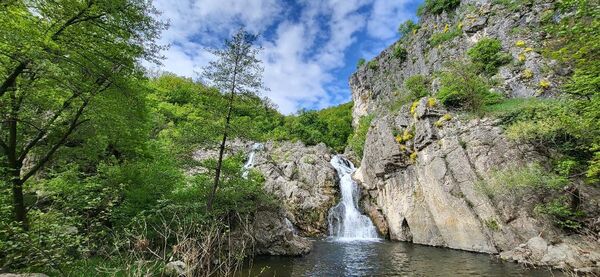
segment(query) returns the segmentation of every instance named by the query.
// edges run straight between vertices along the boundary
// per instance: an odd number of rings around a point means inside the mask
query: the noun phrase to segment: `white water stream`
[[[357,240],[378,240],[378,236],[375,227],[369,218],[358,211],[358,187],[356,183],[352,178],[352,173],[356,170],[354,166],[351,162],[339,155],[335,155],[330,162],[337,172],[340,180],[341,200],[338,204],[330,209],[328,217],[329,229],[330,236],[338,240],[346,240],[350,241]]]
[[[249,154],[248,159],[244,165],[242,169],[242,176],[243,178],[247,178],[249,173],[249,170],[254,167],[254,162],[255,152],[263,150],[264,146],[262,143],[254,143]]]

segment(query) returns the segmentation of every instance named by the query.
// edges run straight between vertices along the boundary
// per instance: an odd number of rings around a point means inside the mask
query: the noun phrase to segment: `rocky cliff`
[[[306,146],[300,142],[268,142],[256,147],[255,143],[236,140],[228,144],[227,149],[229,155],[240,153],[248,157],[250,153],[254,151],[252,168],[260,172],[265,178],[264,190],[275,197],[281,205],[281,210],[277,211],[268,210],[259,212],[255,217],[254,224],[257,254],[286,255],[298,255],[306,253],[310,250],[310,244],[303,237],[316,237],[328,235],[328,228],[327,217],[329,209],[335,204],[338,193],[337,185],[338,179],[336,172],[329,162],[332,155],[329,148],[322,144],[314,146]],[[194,154],[194,159],[199,161],[217,157],[217,152],[213,149],[199,149]],[[189,174],[206,169],[199,167],[189,170]]]
[[[543,21],[556,20],[562,15],[552,12],[555,3],[551,1],[537,1],[517,7],[466,0],[454,12],[437,15],[426,14],[420,20],[418,29],[385,50],[368,66],[362,66],[351,78],[354,123],[367,114],[375,116],[367,135],[361,166],[354,176],[363,186],[362,205],[382,234],[390,239],[478,252],[498,254],[505,259],[531,264],[573,269],[586,272],[598,272],[600,265],[600,242],[592,237],[566,233],[534,213],[535,205],[548,196],[533,189],[525,192],[495,196],[486,191],[485,184],[493,179],[494,172],[547,164],[547,158],[530,145],[516,143],[506,138],[498,120],[491,118],[481,118],[449,112],[434,99],[439,82],[434,75],[449,61],[464,59],[467,50],[483,37],[498,38],[502,43],[503,49],[512,55],[514,61],[501,67],[498,73],[490,78],[494,90],[509,98],[524,97],[551,97],[558,92],[561,76],[568,74],[569,68],[560,68],[554,61],[545,59],[535,50],[543,41],[542,32],[529,32]],[[403,97],[403,83],[406,78],[419,74],[430,77],[433,97],[406,104],[399,108],[390,108]],[[596,191],[590,190],[582,194],[592,215],[599,209]],[[436,46],[429,43],[433,35],[449,31],[458,30],[456,35]],[[393,54],[397,46],[406,48],[407,59],[399,59]]]
[[[513,62],[500,68],[499,73],[494,77],[496,85],[493,89],[510,97],[549,96],[556,93],[560,77],[570,73],[569,68],[559,67],[555,61],[543,59],[538,51],[543,41],[543,33],[533,30],[545,20],[557,20],[562,16],[552,13],[556,1],[537,1],[512,7],[488,1],[464,0],[456,10],[450,13],[435,14],[424,14],[419,21],[419,28],[415,31],[386,49],[373,60],[373,66],[363,66],[349,79],[354,105],[353,112],[354,124],[363,115],[383,112],[400,98],[404,80],[408,77],[419,74],[429,76],[442,69],[445,63],[454,60],[459,60],[466,57],[466,51],[484,37],[498,38],[502,43],[503,49],[513,57]],[[433,35],[448,34],[455,31],[456,35],[447,35],[449,39],[436,45],[430,42]],[[407,59],[399,59],[394,56],[394,49],[399,46],[406,49]],[[541,81],[548,82],[542,91],[539,85]],[[435,91],[437,84],[435,79],[432,84]]]

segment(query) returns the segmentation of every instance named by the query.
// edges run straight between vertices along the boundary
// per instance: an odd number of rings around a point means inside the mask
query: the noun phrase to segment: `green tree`
[[[123,0],[43,1],[9,1],[3,5],[0,15],[0,54],[0,107],[1,112],[0,147],[12,188],[15,218],[27,229],[26,209],[23,197],[23,184],[49,162],[60,148],[67,144],[74,133],[89,120],[85,116],[87,108],[97,95],[116,89],[126,90],[130,80],[141,76],[138,64],[140,60],[157,61],[160,47],[154,42],[165,25],[155,19],[156,11],[148,0]],[[26,160],[31,164],[26,167],[22,166]]]
[[[254,46],[257,36],[247,32],[242,28],[229,40],[225,40],[225,47],[222,49],[213,49],[212,52],[218,59],[210,62],[208,66],[204,68],[203,77],[207,80],[215,87],[229,94],[224,128],[221,142],[219,148],[219,156],[217,162],[214,183],[211,191],[207,200],[207,211],[211,210],[216,191],[219,185],[224,152],[227,139],[230,132],[232,113],[234,106],[234,99],[237,94],[243,95],[256,94],[260,89],[264,89],[262,78],[263,69],[260,61],[256,57],[260,49]]]

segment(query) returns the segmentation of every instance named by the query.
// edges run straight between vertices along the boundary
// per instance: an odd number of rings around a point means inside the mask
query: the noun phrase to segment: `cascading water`
[[[340,203],[330,209],[328,217],[329,229],[330,236],[340,240],[376,240],[378,237],[375,227],[371,221],[367,216],[361,214],[358,208],[358,186],[352,179],[352,174],[355,170],[354,166],[351,162],[339,155],[335,155],[330,162],[337,172],[340,180],[340,188],[342,197]]]
[[[255,153],[258,151],[263,150],[264,147],[262,143],[254,143],[249,154],[247,162],[244,165],[242,169],[242,176],[243,178],[247,178],[249,173],[249,170],[254,167],[254,161]]]

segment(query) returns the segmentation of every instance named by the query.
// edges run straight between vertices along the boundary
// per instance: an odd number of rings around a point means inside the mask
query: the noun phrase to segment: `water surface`
[[[417,245],[408,243],[383,241],[378,242],[368,241],[348,241],[344,242],[328,240],[316,240],[311,253],[303,257],[281,257],[261,256],[255,258],[251,269],[246,268],[240,276],[325,276],[329,277],[338,276],[564,276],[559,272],[542,269],[526,269],[516,263],[503,262],[490,255],[440,248]]]

